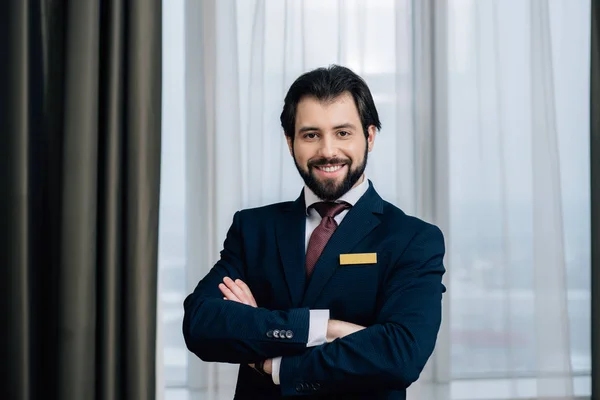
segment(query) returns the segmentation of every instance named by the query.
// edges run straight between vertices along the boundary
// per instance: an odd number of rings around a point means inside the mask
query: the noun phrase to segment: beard
[[[334,201],[338,199],[354,187],[363,174],[366,168],[368,155],[368,149],[366,148],[362,163],[353,168],[352,160],[339,158],[322,158],[314,160],[310,160],[307,164],[308,172],[301,168],[294,157],[294,162],[299,173],[303,179],[307,187],[311,189],[322,201]],[[319,166],[328,165],[328,164],[347,165],[347,172],[341,183],[337,183],[336,179],[329,179],[319,180],[314,173],[314,169]]]

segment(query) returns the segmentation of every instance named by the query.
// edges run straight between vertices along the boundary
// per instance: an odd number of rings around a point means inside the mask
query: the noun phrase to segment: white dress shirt
[[[308,339],[307,343],[307,347],[317,346],[326,343],[326,338],[329,315],[329,310],[310,310]],[[313,204],[323,201],[309,188],[305,185],[304,190],[304,197],[305,201],[307,218],[306,217],[305,251],[307,250],[310,237],[312,233],[320,223],[322,218],[314,208],[310,208]],[[340,197],[336,202],[345,202],[354,206],[367,190],[369,186],[368,180],[364,174],[362,182]],[[281,361],[281,357],[277,357],[272,360],[272,379],[276,385],[280,385],[279,374]],[[349,210],[347,208],[334,217],[335,221],[339,225]]]

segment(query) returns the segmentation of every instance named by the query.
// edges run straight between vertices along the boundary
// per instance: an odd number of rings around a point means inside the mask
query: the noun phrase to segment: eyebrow
[[[345,123],[334,127],[333,129],[335,130],[342,129],[351,129],[356,130],[356,128],[353,124],[349,123]]]
[[[332,128],[335,130],[342,129],[351,129],[356,130],[356,128],[353,124],[349,123],[343,123],[345,124],[338,125]],[[319,131],[322,129],[315,127],[307,126],[299,129],[299,133],[302,133],[312,131]]]
[[[321,129],[314,127],[307,126],[299,129],[299,133],[302,133],[312,131],[318,131]]]

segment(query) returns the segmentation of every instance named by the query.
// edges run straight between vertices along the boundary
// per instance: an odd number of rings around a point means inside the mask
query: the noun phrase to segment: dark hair
[[[381,123],[370,91],[365,81],[358,75],[346,67],[336,65],[332,65],[326,68],[322,67],[308,72],[296,79],[289,89],[284,101],[284,106],[280,118],[285,135],[293,139],[295,134],[295,122],[297,105],[305,96],[313,96],[321,101],[329,101],[333,100],[345,92],[349,92],[353,97],[358,110],[365,136],[368,136],[368,127],[373,125],[380,131]]]

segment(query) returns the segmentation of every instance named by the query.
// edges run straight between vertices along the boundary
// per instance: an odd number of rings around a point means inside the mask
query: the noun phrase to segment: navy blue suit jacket
[[[306,216],[303,194],[297,200],[236,212],[227,235],[220,259],[184,302],[183,334],[188,349],[204,361],[241,364],[236,390],[236,399],[277,399],[290,396],[305,396],[309,398],[405,399],[407,387],[416,380],[433,351],[441,321],[445,246],[442,233],[437,227],[406,214],[380,197],[370,181],[370,187],[344,218],[324,249],[309,282],[305,283],[305,234]],[[323,345],[307,348],[310,309],[330,309],[330,318],[364,325],[366,329]],[[255,308],[240,303],[224,300],[218,286],[225,276],[241,279],[249,285],[259,307]],[[280,386],[274,385],[270,376],[262,376],[246,365],[283,355],[280,370]],[[356,265],[340,265],[340,254],[377,253],[377,263]],[[285,331],[285,335],[273,335],[274,330]]]

